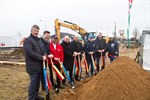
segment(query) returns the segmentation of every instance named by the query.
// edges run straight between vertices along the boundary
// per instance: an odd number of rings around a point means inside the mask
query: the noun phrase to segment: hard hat
[[[82,39],[79,35],[78,40],[81,41],[82,41]]]
[[[88,38],[93,38],[95,37],[91,34],[89,34]]]

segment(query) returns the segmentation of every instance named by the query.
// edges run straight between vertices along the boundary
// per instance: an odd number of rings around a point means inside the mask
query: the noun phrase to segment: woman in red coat
[[[50,51],[53,56],[53,59],[52,60],[54,64],[58,69],[60,71],[61,70],[60,66],[59,61],[62,63],[64,59],[63,49],[62,46],[57,42],[59,41],[57,35],[52,35],[50,46],[49,49],[50,47]],[[56,92],[58,92],[60,87],[60,89],[61,89],[65,88],[60,84],[60,81],[58,77],[57,77],[56,81],[58,82],[55,84],[54,83],[52,73],[52,68],[50,68],[50,77],[51,81],[54,86]]]

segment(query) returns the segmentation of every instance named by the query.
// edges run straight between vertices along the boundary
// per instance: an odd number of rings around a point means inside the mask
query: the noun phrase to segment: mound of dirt
[[[20,49],[16,49],[8,55],[12,56],[24,56],[24,52],[23,48],[18,48]]]
[[[65,94],[58,96],[57,100],[150,100],[150,74],[142,69],[138,64],[131,59],[127,57],[118,57],[114,62],[105,68],[105,70],[104,70],[92,78],[91,80],[84,84],[74,91],[75,93],[69,95]]]

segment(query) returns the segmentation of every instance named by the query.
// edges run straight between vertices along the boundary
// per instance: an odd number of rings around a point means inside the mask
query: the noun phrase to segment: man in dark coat
[[[93,42],[93,39],[94,37],[91,33],[88,37],[88,41],[85,43],[84,47],[85,55],[88,65],[89,68],[91,66],[90,70],[91,68],[90,72],[91,70],[91,76],[93,76],[94,67],[92,61],[91,56],[92,54],[94,59],[97,48],[95,42]],[[95,74],[96,74],[96,73],[95,72]]]
[[[47,55],[49,56],[49,58],[52,58],[53,56],[52,54],[50,54],[49,45],[50,44],[50,32],[49,31],[44,31],[43,36],[41,37],[41,39],[43,43],[46,50]],[[42,71],[42,74],[41,74],[41,84],[42,84],[42,90],[45,90],[45,84],[44,84],[44,76],[43,76],[43,71]],[[48,66],[45,66],[51,68],[51,67],[49,67],[50,66],[49,63]],[[45,65],[47,65],[47,61],[45,62],[46,63]],[[52,80],[52,85],[54,85]],[[42,69],[43,70],[43,69]],[[53,77],[53,76],[52,76]]]
[[[117,57],[119,56],[119,43],[118,45],[117,40],[116,42],[113,36],[110,36],[109,39],[107,46],[106,52],[107,51],[108,52],[108,56],[110,60],[110,62],[114,61],[116,58]]]
[[[97,51],[95,58],[96,62],[97,70],[98,73],[100,69],[99,63],[102,63],[101,64],[101,69],[102,71],[105,67],[105,55],[107,44],[106,46],[106,41],[107,40],[103,39],[102,33],[99,33],[99,34],[94,42],[95,42],[98,48]],[[101,61],[102,62],[100,62],[100,61]]]
[[[69,70],[69,75],[71,79],[71,83],[70,81],[72,89],[74,89],[75,88],[73,78],[72,74],[73,76],[73,61],[74,63],[73,51],[71,47],[70,46],[70,40],[69,36],[64,36],[63,42],[61,44],[63,48],[64,54],[64,63],[63,61],[64,67],[65,67],[68,72]],[[66,78],[63,83],[64,85],[66,82]]]
[[[24,45],[23,45],[25,53],[26,68],[28,75],[29,73],[30,80],[30,84],[28,92],[28,100],[44,100],[44,98],[39,96],[38,97],[40,83],[40,79],[42,68],[43,61],[47,60],[46,59],[45,53],[46,54],[43,43],[42,42],[38,37],[39,31],[39,27],[37,25],[33,25],[31,29],[31,33],[29,37],[25,40]]]
[[[74,56],[75,56],[77,61],[78,61],[78,66],[81,65],[81,64],[79,64],[79,59],[78,58],[80,58],[80,62],[81,63],[82,56],[83,52],[83,48],[82,44],[78,41],[78,36],[75,36],[73,41],[70,43],[70,47],[72,48]],[[75,80],[79,80],[78,81],[82,80],[82,77],[76,74],[75,76]],[[80,73],[80,71],[78,67],[77,73]],[[79,56],[80,57],[78,57],[78,56]],[[80,66],[80,67],[81,67],[82,66]]]

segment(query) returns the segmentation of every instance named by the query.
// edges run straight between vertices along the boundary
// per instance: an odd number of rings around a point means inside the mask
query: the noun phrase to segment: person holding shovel
[[[94,59],[91,59],[95,57],[95,54],[97,49],[95,42],[93,42],[94,36],[91,34],[88,36],[88,41],[85,43],[85,45],[84,45],[85,56],[89,67],[90,67],[91,76],[93,76],[93,72],[95,68],[94,68],[94,64],[95,62],[94,62]],[[93,56],[94,55],[94,57]],[[87,74],[89,74],[87,73]],[[93,61],[92,61],[93,60]],[[91,67],[90,66],[91,66]],[[95,73],[96,74],[96,73]]]
[[[119,56],[119,46],[118,42],[114,39],[113,35],[110,35],[109,37],[109,41],[108,42],[106,51],[108,52],[108,56],[110,60],[110,62],[114,61],[116,58],[117,57]]]
[[[58,37],[56,34],[51,36],[51,41],[49,47],[49,49],[51,53],[53,56],[52,62],[50,63],[54,62],[53,63],[61,73],[60,63],[63,63],[64,59],[63,49],[62,46],[57,42],[59,42]],[[61,85],[61,83],[59,78],[57,75],[56,81],[55,85],[54,83],[51,84],[54,84],[55,92],[59,92],[59,89],[64,89],[65,87]],[[51,69],[50,72],[51,73],[50,76],[51,76],[53,72],[52,71]],[[53,81],[54,82],[52,78],[51,77],[51,81]],[[52,67],[51,65],[50,67]]]
[[[99,34],[95,40],[94,41],[96,44],[98,48],[97,49],[96,55],[95,58],[97,70],[98,73],[99,71],[104,69],[105,67],[105,55],[107,44],[106,46],[106,41],[107,40],[103,39],[103,37],[102,33],[99,33]],[[101,70],[100,67],[99,62],[100,64],[101,62]]]
[[[72,42],[70,44],[71,49],[72,48],[75,60],[76,60],[78,68],[77,67],[77,72],[75,76],[75,80],[79,81],[82,80],[83,80],[81,74],[81,63],[83,51],[83,47],[81,43],[79,42],[78,37],[80,37],[76,35],[75,37],[74,35],[74,38]]]
[[[50,55],[49,44],[50,43],[50,32],[49,31],[44,31],[43,36],[41,37],[41,40],[43,43],[46,50],[47,55],[49,55],[50,57],[53,57],[53,55]],[[41,74],[41,85],[42,85],[42,90],[44,91],[45,90],[44,76],[43,76],[43,71],[42,71],[42,74]],[[46,66],[47,64],[45,64]],[[46,63],[48,63],[46,62]],[[42,69],[42,70],[44,70]]]
[[[39,93],[40,82],[41,72],[42,74],[43,61],[47,60],[46,59],[46,55],[45,57],[46,51],[42,42],[40,38],[38,38],[39,31],[40,29],[38,25],[33,25],[31,28],[31,33],[29,37],[27,38],[26,39],[23,46],[25,54],[26,69],[28,74],[29,74],[30,82],[29,88],[28,91],[28,100],[44,100],[44,98],[38,95]]]
[[[75,88],[74,84],[73,75],[73,67],[74,57],[72,48],[70,46],[70,40],[69,36],[64,36],[63,42],[61,44],[63,48],[64,54],[64,62],[63,63],[67,71],[69,71],[69,76],[71,80],[70,79],[71,88],[74,89]],[[66,83],[66,79],[61,83],[65,85]]]

